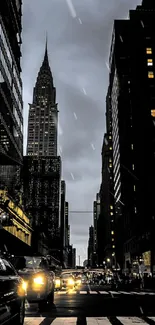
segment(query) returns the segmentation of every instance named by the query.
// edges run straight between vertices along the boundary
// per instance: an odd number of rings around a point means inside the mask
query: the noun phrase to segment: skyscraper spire
[[[46,38],[45,47],[45,51],[43,63],[42,65],[45,67],[49,67],[48,53],[47,44],[48,41],[47,36],[47,31],[46,34]]]

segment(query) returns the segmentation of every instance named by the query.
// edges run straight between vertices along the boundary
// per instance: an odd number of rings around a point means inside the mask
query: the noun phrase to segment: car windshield
[[[64,274],[63,273],[62,278],[69,278],[73,276],[70,274]]]
[[[41,257],[36,257],[26,256],[22,256],[24,257],[19,257],[15,258],[15,267],[17,267],[17,269],[24,269],[22,268],[35,269],[44,268],[48,265],[47,264],[46,260]],[[22,265],[21,263],[22,261]]]

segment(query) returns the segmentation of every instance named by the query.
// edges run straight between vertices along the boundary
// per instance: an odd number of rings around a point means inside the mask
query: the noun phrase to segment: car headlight
[[[69,279],[68,281],[68,285],[74,285],[75,283],[73,279]]]
[[[82,282],[80,279],[76,281],[76,282],[79,286]]]
[[[58,286],[60,286],[60,279],[56,279],[55,281],[55,285]]]
[[[39,285],[44,285],[45,284],[45,280],[43,276],[38,276],[34,278],[33,279],[34,284]]]
[[[26,283],[23,279],[21,284],[20,282],[20,284],[17,291],[18,295],[18,296],[22,297],[26,295],[27,287],[28,286],[27,281]]]

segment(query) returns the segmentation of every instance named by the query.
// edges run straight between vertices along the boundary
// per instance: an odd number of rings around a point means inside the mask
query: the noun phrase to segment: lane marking
[[[95,291],[91,291],[88,293],[93,294],[97,294],[97,292]]]
[[[60,295],[63,294],[67,294],[67,291],[58,291],[59,296]]]
[[[120,295],[120,292],[113,291],[109,291],[113,296],[114,294],[117,295],[117,294]]]
[[[87,294],[87,291],[80,291],[80,294]]]
[[[105,291],[99,291],[100,294],[105,294],[109,295],[109,292]]]

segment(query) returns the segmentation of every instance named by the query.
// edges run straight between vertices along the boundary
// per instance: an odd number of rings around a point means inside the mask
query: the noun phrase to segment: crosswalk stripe
[[[87,291],[80,291],[80,294],[87,294]]]
[[[41,317],[26,317],[24,321],[24,325],[33,325],[31,324],[36,325],[40,325],[41,323],[45,318]]]
[[[135,325],[139,324],[140,325],[149,324],[147,323],[142,319],[138,317],[117,317],[118,320],[124,325],[128,325],[130,324]]]
[[[59,318],[55,319],[52,323],[52,325],[76,325],[77,323],[77,318]]]
[[[90,294],[97,294],[97,292],[95,291],[89,291]]]
[[[119,322],[123,325],[148,325],[147,321],[144,321],[142,318],[138,317],[122,317],[118,316],[120,317],[116,317],[116,320],[121,321]],[[56,318],[50,322],[50,319],[48,319],[48,325],[77,325],[78,321],[78,319],[79,318],[75,317],[58,318],[60,317]],[[89,325],[110,325],[112,324],[110,320],[106,317],[87,317],[86,320],[86,324]],[[43,321],[47,320],[47,318],[43,317],[26,317],[24,323],[24,325],[41,325]],[[151,316],[147,317],[147,318],[155,322],[155,317],[149,317]]]
[[[118,294],[119,296],[120,292],[114,291],[113,291],[108,291],[112,294]]]
[[[58,291],[58,294],[66,294],[68,292],[66,291]]]
[[[87,319],[86,317],[87,325],[111,325],[110,321],[106,318],[108,317],[104,317],[92,318],[88,317]]]
[[[109,292],[107,291],[99,291],[100,294],[109,294]]]
[[[131,292],[119,291],[121,294],[126,294],[131,295]]]

